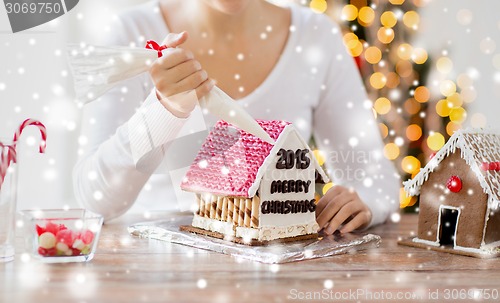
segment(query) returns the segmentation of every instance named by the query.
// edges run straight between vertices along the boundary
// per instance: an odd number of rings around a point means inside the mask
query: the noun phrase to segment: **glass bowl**
[[[27,210],[21,211],[27,251],[35,258],[50,263],[82,262],[89,261],[93,258],[97,245],[103,221],[102,216],[83,209],[53,209],[49,210]]]

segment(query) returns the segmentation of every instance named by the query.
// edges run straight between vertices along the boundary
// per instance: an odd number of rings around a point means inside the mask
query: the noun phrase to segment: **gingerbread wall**
[[[494,243],[492,242],[500,241],[500,209],[498,209],[494,211],[490,211],[489,220],[488,218],[485,236],[485,244]]]
[[[483,191],[475,175],[460,155],[460,149],[457,148],[455,152],[444,159],[434,171],[430,173],[427,181],[422,185],[420,197],[418,233],[418,238],[432,241],[436,241],[438,231],[439,206],[443,205],[459,207],[461,211],[458,221],[456,236],[456,245],[466,247],[479,248],[482,240],[487,206],[487,196]],[[452,176],[458,176],[462,182],[462,189],[456,193],[449,191],[446,186],[448,179]]]

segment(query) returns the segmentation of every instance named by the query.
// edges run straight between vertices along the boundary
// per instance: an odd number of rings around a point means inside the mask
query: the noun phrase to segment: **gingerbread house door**
[[[449,246],[456,247],[456,234],[461,211],[460,208],[446,205],[442,205],[439,207],[438,230],[438,241],[441,246]]]

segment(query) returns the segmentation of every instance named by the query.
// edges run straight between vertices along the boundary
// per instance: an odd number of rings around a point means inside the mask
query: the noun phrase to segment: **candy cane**
[[[46,148],[46,138],[47,140],[46,127],[42,123],[36,120],[32,119],[26,119],[19,127],[14,136],[13,142],[14,152],[17,150],[17,142],[23,131],[27,126],[36,126],[39,130],[41,134],[42,140],[40,143],[39,150],[40,153],[44,153]]]
[[[15,149],[11,146],[7,146],[3,144],[0,141],[0,190],[1,188],[8,171],[9,166],[11,161],[15,162],[16,160],[16,154]]]

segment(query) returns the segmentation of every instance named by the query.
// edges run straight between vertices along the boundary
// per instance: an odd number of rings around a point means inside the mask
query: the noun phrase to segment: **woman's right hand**
[[[203,97],[213,88],[214,84],[213,80],[209,79],[206,71],[201,68],[201,64],[196,60],[191,52],[177,47],[182,44],[187,40],[188,36],[186,32],[178,34],[169,34],[163,44],[169,48],[163,52],[163,56],[155,61],[151,66],[150,73],[155,86],[158,99],[164,106],[168,110],[177,117],[184,118],[188,116],[195,107],[199,100]]]

